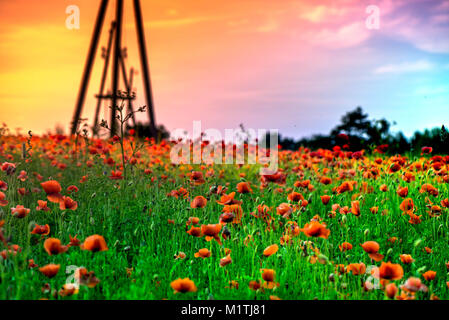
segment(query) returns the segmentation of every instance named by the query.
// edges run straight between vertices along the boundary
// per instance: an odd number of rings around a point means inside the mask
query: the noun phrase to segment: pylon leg
[[[115,26],[115,22],[111,22],[111,27],[109,33],[108,43],[107,48],[104,67],[100,86],[99,91],[99,95],[102,96],[104,91],[104,88],[106,80],[109,63],[112,44],[113,37]],[[93,129],[92,130],[95,136],[98,132],[98,123],[101,104],[102,99],[100,96],[97,101],[97,103],[95,113]]]
[[[117,95],[120,75],[119,74],[119,60],[121,53],[121,39],[122,29],[123,7],[123,0],[116,0],[116,21],[114,49],[113,61],[112,80],[112,94],[110,130],[111,137],[116,134],[116,127],[117,121],[116,117]]]
[[[94,31],[89,50],[88,56],[83,73],[82,80],[78,96],[74,114],[72,119],[71,130],[71,134],[75,134],[77,130],[86,94],[91,72],[95,57],[102,28],[107,7],[108,0],[102,0],[99,9],[94,29]]]
[[[134,5],[135,21],[136,25],[140,56],[142,70],[144,82],[144,89],[146,97],[148,113],[149,113],[150,123],[149,123],[152,136],[156,139],[156,131],[154,109],[153,98],[152,94],[150,77],[148,61],[146,47],[142,17],[142,13],[140,4],[140,0],[133,0]]]

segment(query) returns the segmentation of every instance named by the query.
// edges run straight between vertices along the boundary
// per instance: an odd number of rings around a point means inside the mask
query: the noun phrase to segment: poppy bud
[[[416,240],[414,243],[414,247],[418,247],[422,242],[422,240],[420,239]]]
[[[347,220],[347,216],[345,214],[342,218],[342,220],[341,220],[343,224],[346,224]]]
[[[386,254],[387,255],[391,254],[393,251],[393,249],[391,248],[389,249],[388,250]]]
[[[422,273],[426,270],[426,266],[424,266],[422,267],[418,269],[417,268],[417,273]]]
[[[370,231],[368,230],[370,229],[365,229],[364,234],[365,237],[368,235]]]
[[[322,264],[327,264],[329,261],[328,257],[322,254],[319,254],[318,258]]]

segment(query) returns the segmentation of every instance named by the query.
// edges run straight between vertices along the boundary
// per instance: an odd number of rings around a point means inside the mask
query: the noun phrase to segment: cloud
[[[413,62],[407,62],[396,64],[392,64],[381,66],[372,71],[376,74],[385,74],[390,73],[397,74],[413,72],[423,72],[432,70],[434,67],[434,65],[426,60],[420,60]]]
[[[370,35],[368,30],[365,26],[363,22],[354,22],[356,23],[348,24],[336,29],[324,29],[316,33],[311,34],[309,39],[312,43],[316,45],[328,47],[334,49],[351,47],[356,46],[368,39]]]
[[[342,16],[346,14],[347,10],[343,7],[337,8],[332,7],[328,7],[324,5],[320,5],[315,7],[310,10],[301,13],[299,17],[302,19],[315,23],[321,22],[328,19],[332,19],[334,17]]]

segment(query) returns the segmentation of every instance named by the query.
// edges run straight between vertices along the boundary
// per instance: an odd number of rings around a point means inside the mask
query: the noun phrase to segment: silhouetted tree
[[[151,137],[151,130],[149,124],[145,124],[141,122],[137,123],[135,127],[129,127],[128,130],[134,129],[136,133],[137,136],[143,138],[147,137]],[[165,128],[165,126],[161,124],[157,126],[156,131],[157,131],[157,135],[156,140],[160,141],[164,139],[168,139],[170,135],[169,131]]]
[[[348,112],[342,116],[341,123],[336,126],[331,130],[329,135],[320,134],[305,138],[296,141],[290,138],[279,138],[280,144],[284,149],[290,149],[295,150],[302,146],[315,150],[321,148],[325,148],[329,149],[336,145],[344,146],[353,151],[364,149],[372,150],[380,145],[388,145],[387,152],[391,154],[403,153],[411,151],[415,153],[420,153],[422,147],[427,146],[433,147],[433,154],[449,154],[449,132],[444,125],[441,128],[427,129],[423,132],[416,132],[411,139],[407,139],[402,132],[394,134],[390,132],[391,127],[391,123],[385,119],[375,120],[377,119],[370,120],[368,114],[364,113],[362,107],[358,106],[353,110]]]

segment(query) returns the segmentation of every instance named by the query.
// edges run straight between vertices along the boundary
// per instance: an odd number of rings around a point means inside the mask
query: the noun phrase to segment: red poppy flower
[[[93,235],[88,237],[87,237],[81,247],[82,250],[87,250],[92,252],[107,251],[108,249],[106,242],[103,236],[99,235]]]
[[[61,185],[57,181],[53,180],[52,180],[41,183],[42,187],[46,193],[49,201],[54,203],[58,203],[62,200],[62,196],[60,193],[62,189]]]
[[[77,202],[73,200],[69,197],[67,196],[63,196],[62,200],[60,202],[60,209],[63,210],[67,210],[65,209],[72,210],[76,210],[78,206]]]
[[[27,216],[30,212],[30,209],[25,208],[23,205],[18,205],[14,208],[11,208],[11,214],[16,217],[19,218],[23,218]]]

